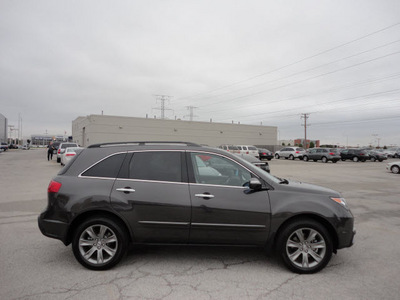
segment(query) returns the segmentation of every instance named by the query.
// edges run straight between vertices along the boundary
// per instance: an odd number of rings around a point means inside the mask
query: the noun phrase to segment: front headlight
[[[345,199],[343,198],[330,197],[330,199],[338,203],[339,204],[340,204],[347,208],[347,204]]]

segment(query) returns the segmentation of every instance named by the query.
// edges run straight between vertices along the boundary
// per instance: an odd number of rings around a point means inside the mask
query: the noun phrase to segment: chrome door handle
[[[202,193],[204,194],[195,194],[195,196],[200,198],[209,199],[213,198],[216,196],[206,193]]]
[[[135,190],[131,188],[125,187],[127,188],[117,188],[116,191],[122,192],[126,193],[135,192]]]

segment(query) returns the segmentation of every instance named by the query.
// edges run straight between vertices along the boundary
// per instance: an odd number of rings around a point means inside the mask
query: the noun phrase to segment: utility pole
[[[165,119],[165,111],[168,110],[172,111],[172,109],[166,108],[166,104],[165,103],[167,100],[168,102],[171,97],[172,96],[164,95],[155,95],[156,97],[156,101],[160,101],[160,108],[153,108],[161,111],[161,119]]]
[[[189,120],[192,121],[193,121],[193,118],[198,116],[194,115],[194,109],[198,108],[199,107],[190,106],[186,106],[186,107],[189,111],[189,115],[185,115],[184,117],[185,117],[189,116]]]
[[[303,147],[307,150],[308,146],[307,148],[307,126],[311,126],[307,124],[307,119],[308,119],[310,114],[308,113],[302,113],[301,115],[301,119],[304,119],[304,124],[301,125],[304,126],[304,130],[305,142],[305,147]]]

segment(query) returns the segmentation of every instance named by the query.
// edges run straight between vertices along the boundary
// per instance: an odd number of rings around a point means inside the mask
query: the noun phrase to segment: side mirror
[[[262,184],[259,179],[255,178],[251,178],[249,182],[249,188],[254,191],[258,191],[262,189]]]

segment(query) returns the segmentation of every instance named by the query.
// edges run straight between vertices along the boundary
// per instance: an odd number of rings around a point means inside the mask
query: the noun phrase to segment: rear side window
[[[257,148],[255,147],[248,147],[249,150],[257,150]]]
[[[160,181],[175,182],[182,182],[182,175],[181,152],[156,151],[154,152],[142,152],[134,153],[129,166],[129,178],[133,179],[148,180]]]
[[[65,143],[61,144],[61,148],[64,149],[70,147],[77,147],[78,145],[74,143],[68,144],[63,144]]]
[[[102,160],[84,172],[81,176],[93,177],[116,178],[121,167],[123,161],[126,155],[126,153],[121,153],[123,154],[119,154],[113,155]]]

